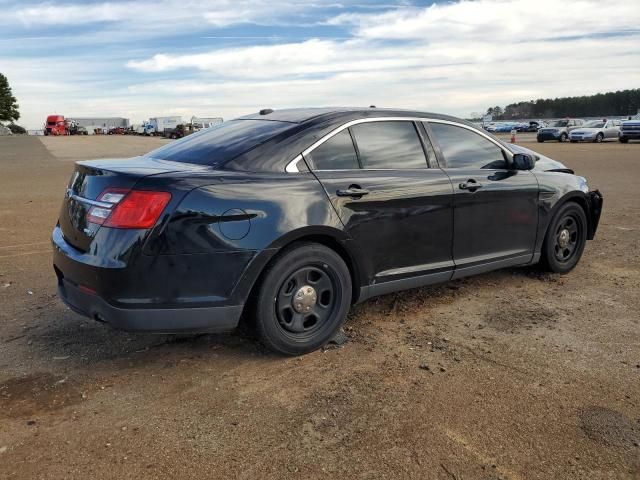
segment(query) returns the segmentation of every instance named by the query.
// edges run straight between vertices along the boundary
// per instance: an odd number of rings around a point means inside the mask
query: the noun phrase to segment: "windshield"
[[[204,165],[219,165],[236,157],[267,141],[282,132],[294,126],[294,124],[287,122],[260,120],[232,120],[200,131],[168,144],[147,154],[146,156],[171,161]]]
[[[604,127],[605,123],[604,121],[598,120],[593,120],[595,121],[590,121],[585,123],[583,126],[585,128],[600,128]]]
[[[566,127],[568,123],[568,121],[566,120],[556,120],[558,121],[553,121],[548,125],[551,127]]]

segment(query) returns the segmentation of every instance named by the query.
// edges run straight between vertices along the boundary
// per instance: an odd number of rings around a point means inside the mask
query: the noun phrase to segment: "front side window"
[[[407,121],[381,121],[356,124],[350,128],[359,151],[362,168],[367,169],[406,169],[427,168],[426,157],[413,122]]]
[[[310,154],[305,155],[317,170],[329,170],[358,169],[359,167],[357,156],[351,136],[347,128],[333,136],[313,150]]]
[[[495,169],[503,169],[507,167],[502,149],[486,138],[468,129],[452,125],[437,123],[429,123],[436,142],[439,146],[446,162],[447,168],[472,168]]]

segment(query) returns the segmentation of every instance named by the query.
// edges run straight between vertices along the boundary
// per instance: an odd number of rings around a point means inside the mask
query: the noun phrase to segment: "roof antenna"
[[[259,114],[262,115],[267,115],[271,113],[273,113],[273,109],[267,108],[268,109],[263,109],[259,111]]]

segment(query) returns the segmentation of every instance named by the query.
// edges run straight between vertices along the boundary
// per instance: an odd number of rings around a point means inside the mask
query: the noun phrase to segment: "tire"
[[[594,141],[596,143],[602,143],[604,138],[604,135],[602,133],[598,133]]]
[[[560,136],[558,141],[561,143],[566,142],[568,135],[566,133],[562,133]]]
[[[541,138],[537,138],[538,143],[542,143],[545,141]]]
[[[344,322],[350,307],[352,291],[352,284],[349,270],[342,258],[337,253],[326,246],[314,243],[297,243],[288,248],[272,262],[262,276],[255,300],[254,310],[256,331],[261,342],[270,349],[286,355],[299,355],[311,352],[325,345],[338,331]],[[311,286],[312,291],[303,289]],[[297,297],[301,292],[303,297]]]
[[[569,272],[576,266],[582,255],[586,243],[587,231],[587,219],[583,208],[575,202],[570,201],[560,207],[554,216],[548,228],[542,248],[541,265],[552,272],[565,274]]]
[[[577,140],[570,140],[570,143],[577,143]]]
[[[625,137],[619,137],[619,142],[624,144],[628,143],[629,139]]]

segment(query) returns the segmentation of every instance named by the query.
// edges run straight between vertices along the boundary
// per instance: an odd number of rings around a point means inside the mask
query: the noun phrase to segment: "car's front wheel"
[[[602,143],[604,138],[604,135],[602,133],[598,133],[595,138],[595,143]]]
[[[582,207],[574,202],[568,202],[560,208],[554,216],[548,228],[542,248],[541,264],[556,273],[566,273],[572,270],[580,259],[586,243],[587,231],[587,221],[585,213]]]
[[[566,133],[562,133],[559,138],[559,142],[566,142],[566,141],[568,137]]]
[[[264,274],[255,301],[256,330],[260,339],[268,348],[289,355],[300,355],[316,350],[327,343],[338,331],[344,322],[350,307],[352,286],[349,270],[344,261],[337,253],[324,245],[313,243],[299,243],[289,248],[275,259]]]

